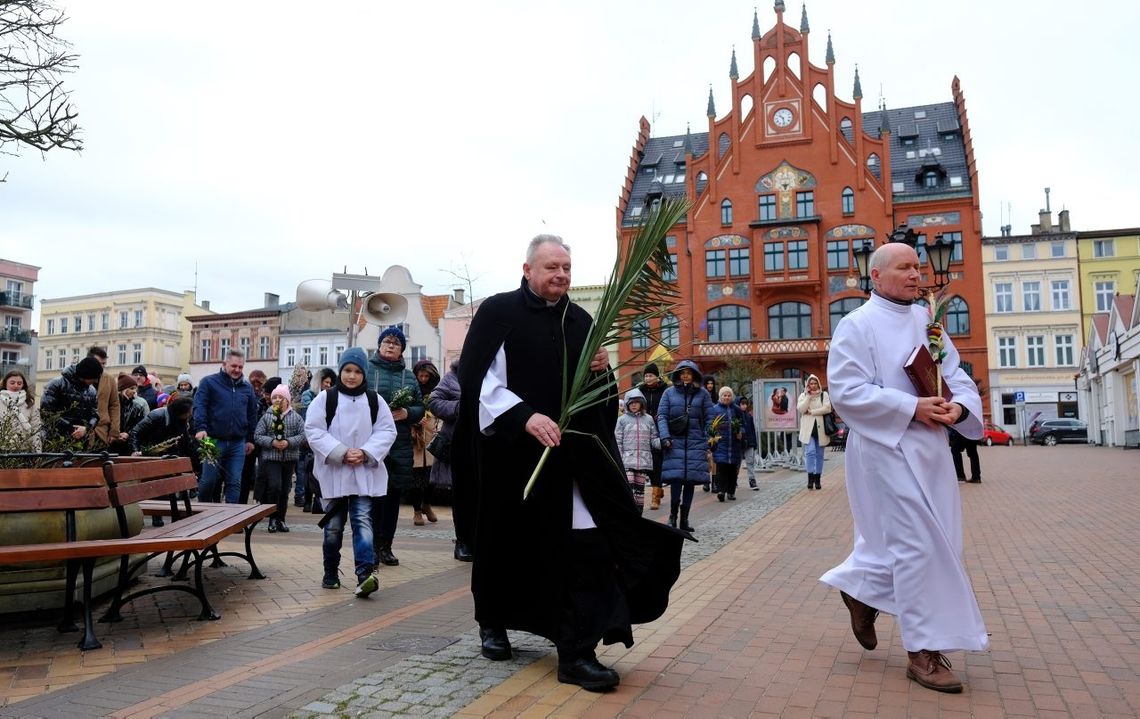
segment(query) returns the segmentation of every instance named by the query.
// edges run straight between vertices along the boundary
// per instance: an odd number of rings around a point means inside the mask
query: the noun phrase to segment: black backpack
[[[326,430],[330,427],[338,405],[340,391],[335,388],[330,388],[326,393]],[[365,393],[368,401],[372,423],[374,425],[378,415],[379,401],[378,394],[374,391],[366,388]]]

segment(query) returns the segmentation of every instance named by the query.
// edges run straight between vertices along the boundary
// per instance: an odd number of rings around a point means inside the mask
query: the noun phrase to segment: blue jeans
[[[326,509],[334,502],[339,502],[339,511],[332,515],[324,528],[323,549],[323,562],[326,576],[335,576],[340,562],[340,556],[346,516],[351,525],[355,572],[358,582],[366,578],[373,570],[376,563],[373,544],[373,530],[371,514],[374,498],[367,496],[352,495],[344,498],[322,500]]]
[[[245,456],[246,443],[244,439],[223,440],[215,439],[220,454],[214,464],[204,463],[199,483],[199,499],[203,501],[218,502],[224,487],[224,500],[228,503],[238,503]]]
[[[308,466],[307,461],[311,455],[311,451],[307,449],[301,449],[295,470],[296,478],[296,483],[294,491],[294,500],[298,502],[303,502],[306,494],[306,489],[308,481]]]
[[[823,451],[816,437],[812,436],[804,448],[804,453],[806,468],[806,472],[810,474],[822,474],[823,464]]]

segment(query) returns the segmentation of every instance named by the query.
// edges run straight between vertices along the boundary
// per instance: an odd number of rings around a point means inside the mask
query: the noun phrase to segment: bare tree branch
[[[45,0],[0,0],[0,154],[17,155],[21,147],[29,146],[43,152],[56,148],[79,151],[83,147],[77,123],[78,111],[70,101],[70,91],[64,88],[61,76],[77,69],[78,56],[70,52],[72,46],[56,33],[67,17]]]

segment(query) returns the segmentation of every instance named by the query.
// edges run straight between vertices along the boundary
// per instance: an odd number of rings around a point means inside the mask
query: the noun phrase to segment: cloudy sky
[[[379,273],[392,264],[404,264],[427,292],[446,292],[468,273],[479,297],[517,283],[525,241],[538,232],[561,233],[574,248],[576,285],[602,282],[613,260],[616,205],[642,114],[652,121],[654,136],[706,130],[705,106],[710,82],[721,114],[728,112],[730,53],[737,46],[742,77],[751,73],[752,4],[736,1],[493,0],[488,2],[247,2],[175,3],[57,0],[71,17],[62,31],[80,55],[80,70],[67,78],[83,126],[84,152],[0,157],[0,256],[42,267],[36,295],[47,298],[143,286],[197,290],[219,312],[257,307],[268,290],[291,300],[298,281],[342,271]],[[834,38],[840,96],[849,100],[856,62],[869,108],[883,95],[891,108],[950,100],[953,75],[961,77],[979,167],[985,233],[997,234],[1003,221],[1026,233],[1051,186],[1053,211],[1068,207],[1076,230],[1140,226],[1135,163],[1140,154],[1140,106],[1134,90],[1140,59],[1140,3],[1115,0],[1085,5],[1060,0],[935,3],[889,0],[873,4],[818,0],[809,3],[812,63],[823,65],[828,29]],[[762,31],[776,21],[770,1],[759,6]],[[798,28],[801,5],[789,1],[786,19]]]

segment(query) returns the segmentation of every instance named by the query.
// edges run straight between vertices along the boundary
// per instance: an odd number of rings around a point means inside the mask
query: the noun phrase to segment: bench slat
[[[158,478],[134,484],[117,485],[110,490],[111,500],[115,506],[123,506],[145,500],[153,499],[188,490],[197,488],[198,484],[197,478],[193,473],[168,477]]]
[[[121,463],[108,463],[104,467],[108,480],[115,485],[133,482],[141,482],[153,479],[191,472],[192,468],[189,458],[180,457],[167,459],[154,459],[143,462]]]
[[[27,489],[17,492],[0,492],[0,513],[37,511],[99,509],[112,507],[106,487],[102,487],[58,489]]]
[[[3,471],[4,483],[0,487],[0,496],[9,491],[16,492],[32,489],[60,489],[94,487],[106,486],[102,468],[73,468],[43,469],[8,469]]]

